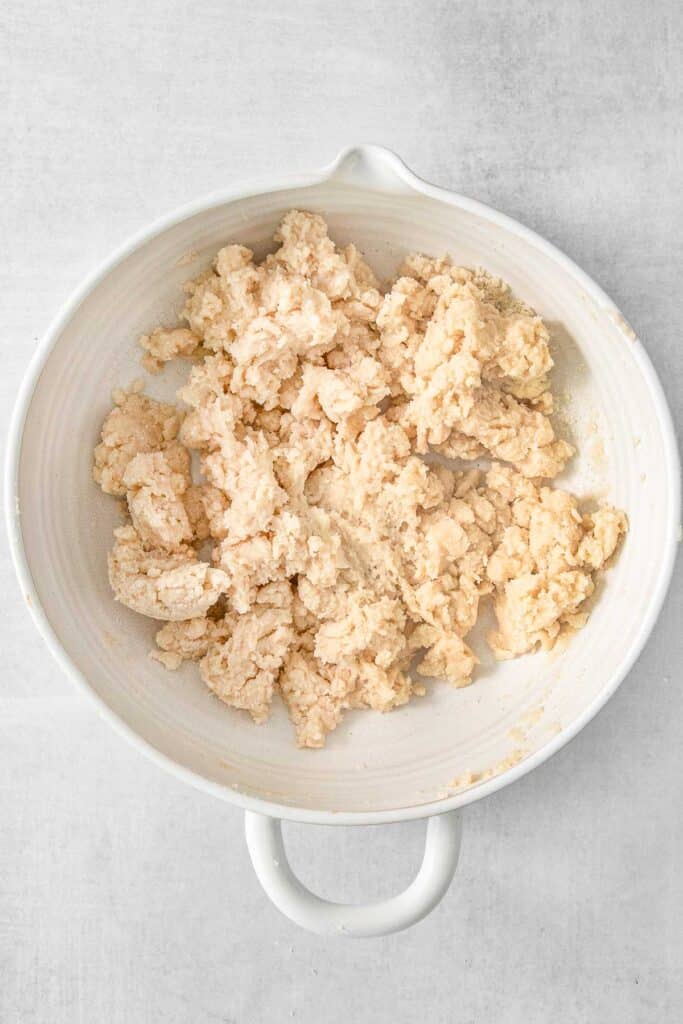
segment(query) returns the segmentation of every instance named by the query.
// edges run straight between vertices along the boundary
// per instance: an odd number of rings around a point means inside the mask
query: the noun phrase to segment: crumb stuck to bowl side
[[[491,598],[498,623],[488,643],[502,659],[553,645],[586,623],[584,603],[594,590],[596,575],[616,549],[627,525],[623,513],[607,506],[586,513],[572,494],[549,485],[574,453],[553,431],[549,339],[544,322],[496,277],[419,254],[408,258],[386,295],[354,245],[337,250],[320,216],[291,210],[276,235],[277,251],[257,265],[249,248],[232,244],[220,250],[211,269],[187,284],[183,324],[156,328],[142,338],[145,368],[157,373],[171,359],[188,359],[189,373],[178,407],[149,398],[137,387],[116,393],[95,454],[94,477],[106,493],[126,497],[129,516],[110,554],[110,580],[117,599],[142,614],[167,621],[157,635],[157,659],[169,669],[196,660],[203,681],[222,701],[264,722],[276,691],[286,702],[299,746],[320,747],[348,708],[392,709],[425,691],[408,670],[416,659],[418,673],[466,687],[478,659],[465,641],[477,619],[481,600]],[[190,449],[198,451],[203,481],[190,479]],[[471,463],[490,459],[485,470]]]

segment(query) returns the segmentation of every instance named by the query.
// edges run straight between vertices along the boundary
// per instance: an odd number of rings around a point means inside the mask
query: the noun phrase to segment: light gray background
[[[681,1020],[683,997],[681,584],[679,576],[646,651],[610,705],[568,748],[522,782],[467,811],[465,843],[458,878],[440,908],[414,930],[391,938],[357,943],[316,939],[292,926],[268,904],[248,864],[239,811],[185,787],[136,754],[105,726],[52,663],[26,614],[3,545],[0,620],[4,666],[0,703],[0,1021],[8,1022],[240,1022],[525,1022],[672,1022]],[[601,283],[643,337],[680,421],[682,213],[681,18],[678,2],[373,2],[115,2],[26,0],[5,7],[1,62],[3,112],[0,289],[2,296],[2,419],[6,421],[22,372],[50,317],[81,277],[125,238],[174,206],[245,177],[319,166],[350,141],[374,141],[394,147],[420,175],[506,210],[554,241]],[[365,830],[288,828],[293,861],[308,882],[334,897],[349,899],[389,894],[408,881],[420,856],[422,826],[408,825]]]

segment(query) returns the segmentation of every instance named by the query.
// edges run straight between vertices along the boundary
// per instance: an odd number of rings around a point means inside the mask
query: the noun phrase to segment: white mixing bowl
[[[305,927],[361,935],[377,934],[404,927],[427,912],[445,891],[455,867],[459,841],[459,808],[508,784],[548,758],[581,729],[614,692],[642,648],[659,612],[671,574],[679,524],[679,468],[674,434],[663,394],[647,355],[623,317],[599,287],[554,247],[512,220],[480,204],[420,181],[389,151],[367,145],[345,152],[324,171],[277,181],[254,183],[202,200],[158,222],[120,249],[69,301],[42,341],[22,388],[12,426],[7,481],[7,516],[15,561],[25,598],[44,638],[64,669],[96,702],[107,719],[155,761],[200,788],[246,808],[248,844],[261,881],[278,906]],[[547,320],[554,340],[555,387],[562,397],[562,425],[580,450],[564,480],[581,495],[609,500],[629,513],[629,532],[619,556],[605,578],[588,625],[563,651],[496,664],[484,654],[478,681],[466,690],[435,683],[426,697],[387,715],[350,712],[322,751],[298,750],[282,706],[262,728],[210,697],[193,664],[171,674],[148,658],[156,625],[115,603],[107,581],[106,558],[119,510],[91,481],[91,459],[113,388],[139,375],[137,336],[161,321],[172,322],[181,302],[181,283],[205,266],[223,243],[239,240],[264,255],[280,216],[292,206],[322,212],[337,243],[356,242],[380,275],[390,276],[406,252],[450,253],[459,264],[482,265],[505,280]],[[390,901],[351,908],[326,902],[305,890],[290,872],[282,846],[279,818],[326,824],[373,824],[431,817],[424,863],[412,887]],[[155,397],[171,397],[180,379],[169,370],[148,389]]]

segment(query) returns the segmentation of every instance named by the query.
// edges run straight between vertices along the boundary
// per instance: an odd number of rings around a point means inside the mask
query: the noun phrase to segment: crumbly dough
[[[411,256],[386,294],[353,244],[337,250],[320,215],[290,211],[275,237],[280,247],[260,264],[239,244],[220,249],[211,268],[188,284],[182,326],[159,328],[142,338],[145,367],[155,372],[176,356],[192,359],[188,380],[178,393],[183,409],[155,401],[134,388],[116,393],[95,454],[94,478],[107,493],[126,496],[130,522],[116,530],[108,571],[116,598],[135,611],[168,622],[158,631],[155,657],[170,669],[192,659],[209,689],[226,703],[264,722],[276,691],[285,700],[300,746],[320,747],[348,708],[391,709],[424,692],[423,676],[441,678],[458,687],[469,685],[478,659],[466,643],[484,598],[491,599],[498,623],[488,642],[501,660],[545,648],[584,624],[597,573],[614,552],[627,525],[623,513],[609,507],[583,512],[575,496],[549,485],[574,452],[553,430],[548,331],[540,318],[491,275],[420,255]],[[192,484],[189,450],[197,451],[203,482]],[[197,553],[210,541],[210,563]]]
[[[195,354],[201,343],[199,338],[186,328],[178,327],[170,329],[157,328],[149,335],[143,335],[140,339],[140,344],[146,353],[141,362],[144,368],[151,373],[159,373],[166,362],[180,356],[189,357]]]
[[[198,559],[194,548],[186,544],[174,544],[173,549],[150,545],[144,541],[133,525],[127,525],[115,529],[115,544],[109,556],[109,579],[117,599],[135,611],[152,618],[172,621],[190,619],[205,615],[226,589],[227,581],[225,573]]]

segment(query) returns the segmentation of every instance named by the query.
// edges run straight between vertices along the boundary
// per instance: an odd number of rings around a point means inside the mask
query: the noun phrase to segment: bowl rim
[[[38,630],[62,670],[93,703],[102,717],[140,752],[183,781],[246,810],[293,821],[327,825],[379,824],[425,818],[460,808],[510,785],[556,754],[588,724],[614,694],[644,648],[662,608],[673,572],[679,538],[680,500],[680,465],[674,426],[663,389],[646,350],[616,305],[596,282],[558,248],[521,223],[487,205],[421,179],[409,169],[397,155],[384,147],[369,144],[347,147],[331,163],[313,171],[284,176],[246,180],[187,203],[158,218],[123,242],[78,285],[55,315],[32,356],[21,383],[10,421],[5,472],[4,501],[10,552],[26,604]],[[315,186],[334,179],[382,192],[398,185],[406,194],[417,193],[475,214],[524,240],[566,270],[625,336],[653,401],[664,443],[665,478],[669,482],[666,513],[666,556],[659,569],[656,585],[652,591],[646,615],[605,686],[572,723],[532,754],[492,778],[453,795],[424,803],[378,811],[338,811],[311,809],[269,801],[228,787],[185,767],[147,741],[105,702],[65,651],[42,607],[24,549],[18,493],[19,471],[24,426],[38,380],[57,339],[89,294],[119,263],[156,236],[188,218],[221,205],[254,196]]]

